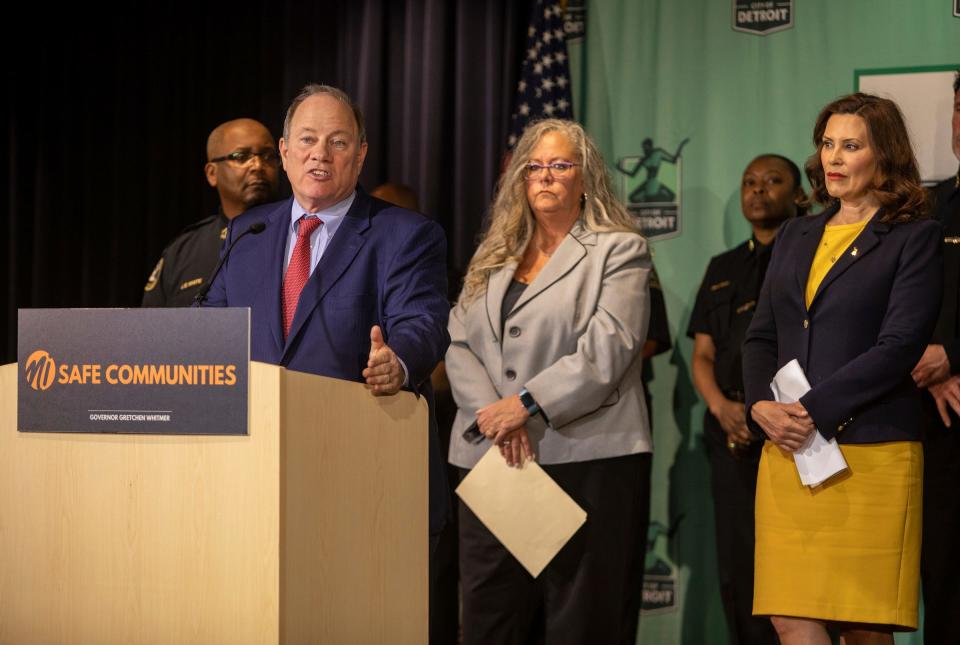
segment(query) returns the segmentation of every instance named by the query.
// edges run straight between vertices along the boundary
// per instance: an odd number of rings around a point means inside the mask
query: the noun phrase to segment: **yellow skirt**
[[[916,630],[918,623],[918,603],[921,532],[923,451],[919,441],[840,446],[850,469],[814,489],[801,485],[791,453],[783,452],[768,440],[763,449],[757,480],[754,614],[815,618],[823,620],[887,625],[900,630]]]

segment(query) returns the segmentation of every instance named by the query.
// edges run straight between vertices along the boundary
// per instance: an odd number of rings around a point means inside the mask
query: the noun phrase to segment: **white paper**
[[[834,437],[828,442],[816,429],[793,455],[802,484],[812,487],[818,486],[834,475],[849,468]],[[797,401],[811,388],[797,360],[793,359],[779,370],[770,386],[776,401],[783,403],[792,403]]]

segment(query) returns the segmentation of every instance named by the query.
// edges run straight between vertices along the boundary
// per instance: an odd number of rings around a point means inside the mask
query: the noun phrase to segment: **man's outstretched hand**
[[[392,395],[398,392],[404,383],[405,377],[404,369],[393,350],[385,343],[382,331],[378,325],[373,325],[370,333],[371,345],[367,368],[363,370],[362,374],[368,387],[376,395]]]

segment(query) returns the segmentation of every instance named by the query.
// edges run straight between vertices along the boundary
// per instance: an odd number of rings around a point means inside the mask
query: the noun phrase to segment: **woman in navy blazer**
[[[769,268],[742,354],[749,425],[767,435],[758,478],[755,614],[770,615],[783,643],[830,643],[826,625],[837,624],[847,643],[893,642],[892,631],[917,629],[922,453],[919,448],[921,403],[910,373],[930,338],[939,307],[941,282],[940,227],[925,218],[926,200],[901,114],[893,101],[856,93],[833,102],[820,113],[813,132],[817,151],[806,164],[815,199],[828,206],[822,213],[788,221],[777,236]],[[849,469],[815,488],[801,485],[791,454],[803,445],[814,430],[839,443]],[[778,369],[795,358],[803,369],[812,388],[797,403],[775,403],[770,384]]]

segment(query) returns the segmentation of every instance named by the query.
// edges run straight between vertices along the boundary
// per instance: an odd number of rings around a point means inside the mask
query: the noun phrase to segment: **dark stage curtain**
[[[4,152],[0,165],[6,254],[2,296],[6,312],[0,329],[5,363],[16,360],[16,309],[31,307],[137,307],[144,284],[163,247],[186,225],[215,212],[218,199],[203,177],[206,135],[220,122],[245,115],[262,121],[279,137],[286,105],[301,86],[312,81],[338,85],[354,97],[367,115],[370,150],[360,183],[369,189],[387,180],[409,184],[419,193],[423,210],[442,224],[448,235],[451,265],[463,269],[470,257],[499,172],[530,2],[446,0],[361,0],[351,3],[297,1],[284,3],[127,4],[122,14],[91,15],[89,5],[53,10],[38,5],[10,25],[3,45],[7,70],[6,123],[0,139]]]

